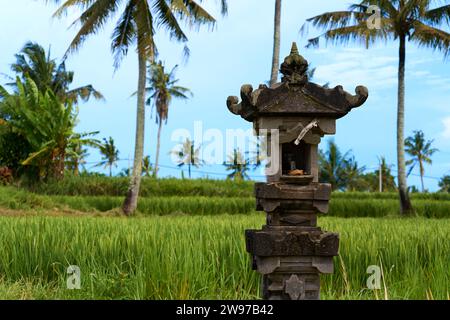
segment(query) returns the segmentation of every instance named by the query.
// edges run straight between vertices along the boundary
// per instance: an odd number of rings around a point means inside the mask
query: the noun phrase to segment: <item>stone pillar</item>
[[[284,183],[259,183],[254,187],[257,201],[257,210],[264,210],[267,215],[267,225],[263,226],[262,230],[246,230],[246,241],[247,251],[253,255],[253,268],[263,275],[262,286],[262,298],[270,300],[275,299],[308,300],[320,298],[320,273],[333,273],[333,256],[338,255],[339,238],[338,234],[323,231],[317,225],[317,213],[326,212],[331,192],[331,186],[327,184],[312,183],[307,185]]]

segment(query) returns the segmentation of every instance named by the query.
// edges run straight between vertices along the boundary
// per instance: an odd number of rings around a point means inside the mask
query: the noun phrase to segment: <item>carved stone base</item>
[[[263,275],[262,290],[263,299],[270,300],[308,300],[319,299],[320,295],[320,273],[328,274],[333,273],[333,257],[299,256],[295,257],[291,256],[285,257],[254,257],[254,268]]]
[[[247,251],[256,256],[264,257],[273,256],[334,256],[338,254],[339,236],[335,233],[323,232],[312,228],[313,230],[263,230],[259,231],[251,230],[246,230]]]
[[[267,214],[267,225],[263,226],[262,230],[246,230],[246,248],[253,258],[253,269],[263,275],[262,286],[262,293],[263,299],[303,300],[320,299],[320,273],[326,274],[333,273],[333,256],[338,255],[339,241],[339,234],[323,231],[317,225],[317,216],[319,212],[326,213],[331,190],[328,184],[313,183],[308,185],[281,183],[260,183],[255,185],[255,192],[257,200],[257,210],[264,210]]]
[[[264,275],[263,278],[262,295],[264,300],[316,300],[320,299],[320,277],[318,273],[289,274],[277,273],[272,273],[274,274]]]

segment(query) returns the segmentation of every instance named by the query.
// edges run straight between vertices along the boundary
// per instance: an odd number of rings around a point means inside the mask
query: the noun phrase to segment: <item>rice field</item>
[[[132,218],[123,218],[118,213],[127,183],[127,178],[71,178],[55,183],[41,184],[28,189],[0,186],[0,299],[259,299],[260,277],[250,266],[250,258],[245,250],[244,229],[261,228],[264,223],[264,214],[255,212],[255,202],[252,183],[208,180],[144,179],[137,215]],[[335,257],[335,274],[322,276],[322,299],[450,299],[450,194],[412,194],[416,216],[400,219],[397,195],[393,193],[337,193],[332,195],[329,214],[319,219],[319,225],[324,229],[341,233],[340,255]],[[382,268],[381,290],[367,289],[367,268],[373,264]],[[67,290],[67,269],[68,265],[78,265],[81,271],[81,290]]]
[[[255,197],[222,196],[187,196],[182,194],[177,196],[154,196],[142,197],[139,202],[138,210],[141,215],[165,215],[178,214],[201,215],[236,214],[251,214],[255,212]],[[116,211],[122,205],[123,197],[117,196],[93,196],[47,195],[34,193],[18,188],[0,186],[0,207],[15,210],[48,210],[52,209],[81,211],[86,213]],[[371,198],[361,193],[354,193],[354,197],[350,197],[343,193],[337,193],[332,196],[328,216],[343,217],[377,217],[398,216],[399,210],[399,201],[395,198],[373,194]],[[422,198],[415,198],[413,203],[417,216],[432,218],[450,218],[450,200],[437,200]]]
[[[158,216],[142,216],[129,219],[120,217],[22,216],[0,216],[0,299],[253,299],[259,296],[259,277],[250,267],[250,260],[244,246],[244,230],[248,228],[259,228],[264,222],[263,214],[253,214],[243,215],[186,216],[182,215]],[[328,217],[320,219],[319,223],[325,229],[339,232],[341,237],[340,256],[335,258],[335,274],[322,276],[322,299],[450,299],[450,219],[400,218],[347,218]],[[369,265],[377,265],[383,267],[382,290],[367,290],[366,285],[366,270]],[[81,270],[81,290],[66,290],[66,268],[70,265],[78,265]]]
[[[245,198],[254,196],[254,181],[248,181],[221,180],[205,179],[184,179],[166,178],[156,179],[149,177],[143,177],[140,192],[141,197],[166,197],[177,196],[188,197],[192,196]],[[71,196],[99,196],[122,197],[126,194],[129,182],[129,179],[125,177],[80,177],[68,176],[60,181],[53,181],[46,183],[41,183],[28,186],[29,191],[39,194],[48,195]],[[332,199],[356,199],[361,200],[374,199],[397,200],[399,195],[395,192],[371,193],[365,192],[333,192]],[[414,200],[433,200],[450,201],[450,193],[412,193],[410,197]]]

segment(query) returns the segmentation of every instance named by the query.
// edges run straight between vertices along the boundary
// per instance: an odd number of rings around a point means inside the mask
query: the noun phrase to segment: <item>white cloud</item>
[[[363,48],[336,48],[332,51],[326,50],[320,53],[320,59],[317,63],[317,68],[313,82],[321,84],[331,81],[330,85],[334,86],[339,84],[344,86],[347,91],[351,91],[358,85],[363,85],[369,88],[373,92],[382,89],[388,89],[395,88],[397,84],[398,72],[398,59],[397,55],[392,53],[384,48],[367,50]],[[428,64],[436,62],[436,59],[430,58],[425,58],[410,54],[411,58],[407,61],[407,79],[416,79],[429,88],[441,91],[446,91],[450,90],[450,78],[443,75],[438,75],[425,68]]]
[[[442,120],[444,126],[444,130],[442,134],[442,136],[446,139],[450,139],[450,117],[447,117]]]
[[[331,87],[339,84],[344,86],[347,91],[351,91],[358,85],[363,85],[372,88],[389,88],[396,84],[397,80],[397,68],[396,64],[397,58],[389,55],[381,55],[378,50],[367,50],[359,48],[345,48],[334,52],[331,59],[319,65],[316,70],[314,82],[323,83],[332,80]]]
[[[428,71],[411,71],[410,74],[414,77],[423,78],[421,77],[429,76],[430,74],[430,72]]]
[[[428,85],[438,89],[445,90],[450,90],[450,79],[448,78],[435,75],[431,76],[429,76],[425,78],[425,83]]]
[[[412,59],[410,60],[417,63],[412,63],[411,71],[407,71],[407,77],[411,77],[415,79],[418,79],[421,83],[425,85],[431,89],[436,89],[440,91],[450,91],[450,78],[443,76],[439,74],[433,73],[428,70],[423,70],[424,67],[420,67],[420,69],[417,69],[418,65],[417,61],[419,60]],[[434,62],[434,59],[422,59],[423,63]]]

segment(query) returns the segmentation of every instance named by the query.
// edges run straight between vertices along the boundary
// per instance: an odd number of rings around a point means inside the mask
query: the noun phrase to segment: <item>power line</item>
[[[191,170],[192,173],[196,173],[210,175],[224,176],[228,176],[228,174],[226,173],[212,172],[210,171],[196,170]],[[180,166],[172,166],[161,164],[159,164],[158,167],[175,170],[182,171],[186,169]],[[134,159],[118,159],[117,162],[132,161],[134,161]],[[96,165],[102,162],[102,161],[98,162],[86,162],[82,164],[94,164]],[[257,178],[265,178],[265,176],[259,175],[252,175],[252,177]],[[150,165],[154,166],[154,163],[150,163]]]
[[[423,178],[439,180],[441,179],[440,177],[436,177],[432,176],[424,175]],[[379,170],[379,167],[372,167],[370,168],[364,168],[364,171]],[[410,173],[409,176],[421,177],[421,175],[419,174]],[[397,173],[398,175],[398,170],[394,169],[389,169],[392,171]],[[396,177],[397,177],[397,175],[393,176]]]
[[[228,176],[228,174],[226,173],[222,173],[209,171],[197,170],[193,169],[195,170],[191,170],[192,173],[196,173],[210,175],[224,176]],[[185,170],[183,169],[185,168],[178,166],[172,166],[161,164],[157,165],[163,168],[181,171]],[[372,171],[379,170],[379,166],[375,167],[364,168],[363,171],[367,172],[368,171]],[[437,180],[441,180],[441,178],[432,176],[424,175],[423,178]],[[134,159],[118,159],[117,162],[130,161],[134,161]],[[86,162],[82,164],[93,164],[97,165],[103,161],[99,161],[97,162]],[[264,178],[267,176],[261,175],[252,175],[252,177],[257,178]],[[408,176],[421,177],[421,175],[412,173]],[[398,170],[394,169],[389,169],[392,171],[397,173],[398,175]],[[154,165],[154,162],[149,164]],[[397,178],[397,175],[394,175],[395,178]]]

